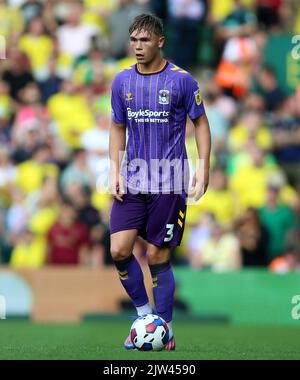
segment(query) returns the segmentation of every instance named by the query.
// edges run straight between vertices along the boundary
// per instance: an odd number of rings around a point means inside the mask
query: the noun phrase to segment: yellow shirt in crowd
[[[8,41],[13,34],[18,34],[22,32],[23,28],[23,20],[22,15],[19,9],[9,6],[4,5],[0,5],[0,36],[2,36]]]
[[[28,160],[18,165],[17,166],[17,175],[16,184],[21,187],[22,190],[27,194],[32,192],[41,188],[43,181],[43,179],[47,176],[55,175],[56,177],[58,174],[58,168],[53,164],[48,163],[44,164],[40,164],[33,160]]]
[[[236,204],[236,208],[240,213],[249,207],[254,207],[258,208],[264,205],[266,200],[267,182],[271,174],[279,170],[273,165],[264,165],[260,167],[256,167],[252,165],[246,166],[248,167],[243,167],[235,172],[233,176],[229,178],[229,187],[232,191],[234,195]]]
[[[35,37],[29,34],[25,34],[20,38],[19,43],[19,47],[22,52],[26,53],[30,60],[32,66],[33,72],[41,68],[47,67],[50,59],[53,52],[53,43],[51,38],[45,35],[42,35],[38,37]]]
[[[53,225],[56,221],[58,217],[59,211],[57,204],[56,206],[50,207],[46,207],[38,210],[32,217],[29,223],[30,230],[36,235],[38,235],[42,237],[46,237],[48,232]]]
[[[226,18],[230,13],[232,13],[235,8],[236,4],[236,0],[211,0],[211,13],[215,22],[220,22]],[[250,9],[254,6],[255,2],[255,0],[241,0],[240,2],[244,5],[249,9]]]
[[[108,30],[106,14],[109,14],[116,9],[119,3],[117,0],[84,0],[85,11],[82,16],[81,21],[85,24],[89,24],[98,27],[101,33],[107,33]]]
[[[57,132],[66,145],[71,148],[79,148],[81,145],[80,137],[83,132],[95,126],[94,119],[85,97],[79,94],[69,95],[62,93],[58,93],[50,98],[48,105],[48,109],[51,116],[57,124],[58,129]]]
[[[228,137],[228,146],[231,151],[237,151],[243,149],[250,137],[250,133],[248,129],[242,125],[237,125],[230,130]],[[257,130],[255,135],[255,139],[257,146],[263,149],[268,150],[272,148],[272,135],[267,127],[262,127]]]
[[[20,243],[15,246],[12,252],[10,263],[13,268],[37,268],[41,267],[45,264],[47,251],[47,234],[49,230],[55,222],[57,218],[58,214],[58,208],[54,207],[48,207],[40,210],[34,215],[29,223],[30,230],[35,236],[30,243]]]
[[[17,244],[13,249],[11,258],[10,262],[10,266],[14,268],[38,268],[43,266],[45,262],[46,258],[46,244],[45,239],[37,237],[28,244]]]
[[[197,223],[204,212],[209,212],[213,214],[218,222],[222,225],[226,226],[230,225],[233,220],[235,216],[235,204],[232,193],[228,190],[221,190],[217,191],[209,187],[206,193],[196,204],[189,206],[186,218],[186,222],[192,224]]]

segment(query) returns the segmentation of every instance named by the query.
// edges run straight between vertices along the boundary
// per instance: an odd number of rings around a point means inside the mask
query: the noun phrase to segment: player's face
[[[153,33],[150,33],[144,30],[139,31],[137,30],[132,32],[130,36],[130,45],[136,57],[138,63],[143,64],[147,64],[151,62],[160,54],[160,50],[163,46],[164,42],[164,37],[160,37]]]

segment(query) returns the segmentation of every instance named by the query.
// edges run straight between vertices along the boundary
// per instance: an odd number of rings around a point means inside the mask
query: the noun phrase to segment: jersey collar
[[[169,63],[167,60],[166,61],[163,67],[157,71],[149,72],[144,72],[140,71],[138,67],[138,63],[135,64],[135,68],[137,73],[141,75],[151,75],[160,73],[164,71],[167,67]]]

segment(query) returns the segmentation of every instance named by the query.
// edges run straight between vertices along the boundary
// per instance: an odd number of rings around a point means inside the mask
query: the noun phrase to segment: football
[[[152,314],[148,314],[145,316],[137,318],[132,325],[130,332],[132,341],[137,350],[144,351],[161,351],[168,342],[169,338],[169,329],[167,323],[163,319],[156,315]]]

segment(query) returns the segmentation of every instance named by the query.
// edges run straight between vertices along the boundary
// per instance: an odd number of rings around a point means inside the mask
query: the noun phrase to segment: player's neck
[[[163,70],[167,63],[166,59],[164,59],[164,58],[160,56],[154,60],[150,63],[148,64],[144,64],[138,63],[137,66],[138,71],[142,74],[146,74],[159,72]]]

